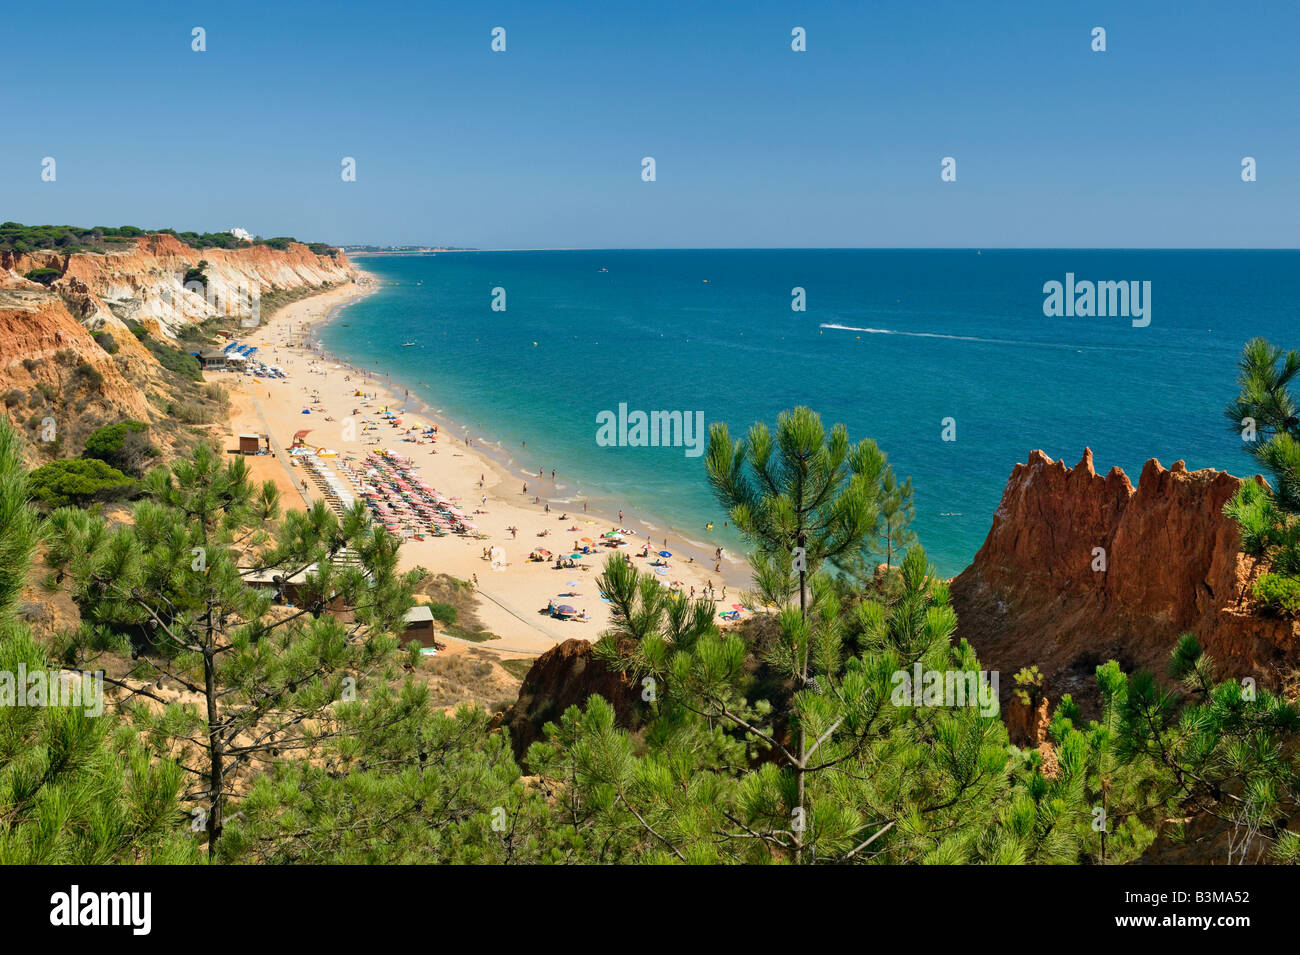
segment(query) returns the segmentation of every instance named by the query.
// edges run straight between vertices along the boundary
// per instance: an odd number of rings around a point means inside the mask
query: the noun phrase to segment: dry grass
[[[491,711],[503,708],[517,698],[521,680],[503,667],[493,654],[471,647],[462,652],[442,653],[424,659],[417,673],[428,685],[432,705],[446,707],[466,702],[478,704]]]

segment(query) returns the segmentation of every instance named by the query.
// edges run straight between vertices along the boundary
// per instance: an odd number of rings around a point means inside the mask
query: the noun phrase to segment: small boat
[[[609,271],[607,268],[603,267],[599,269],[599,272],[605,273]]]
[[[404,343],[401,347],[414,347],[417,343],[413,341],[409,341]]]

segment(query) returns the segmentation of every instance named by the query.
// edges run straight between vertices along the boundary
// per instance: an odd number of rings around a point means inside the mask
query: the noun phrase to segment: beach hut
[[[201,366],[203,370],[226,370],[227,366],[227,358],[226,354],[220,351],[209,351],[200,353],[190,353],[199,359]]]
[[[422,646],[432,646],[435,640],[435,633],[433,625],[434,619],[430,606],[418,604],[406,612],[404,619],[404,627],[400,642],[405,645],[413,640],[419,640]]]
[[[242,433],[238,435],[239,445],[239,453],[246,455],[255,455],[260,453],[264,439],[266,443],[269,452],[269,436],[256,433]]]

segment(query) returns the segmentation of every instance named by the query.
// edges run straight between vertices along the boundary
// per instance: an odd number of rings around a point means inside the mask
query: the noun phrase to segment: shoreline
[[[435,408],[416,391],[412,391],[381,368],[368,369],[330,351],[323,346],[319,331],[336,320],[345,309],[364,297],[360,295],[348,301],[334,305],[325,315],[300,321],[301,329],[307,333],[305,341],[322,359],[332,361],[354,373],[376,378],[383,373],[384,383],[379,386],[387,397],[417,415],[436,421],[449,436],[470,437],[469,450],[497,468],[502,478],[532,484],[545,476],[534,477],[501,443],[470,434],[472,429],[458,418]],[[595,502],[597,508],[583,514],[610,523],[640,524],[639,536],[666,534],[658,540],[666,546],[670,540],[673,549],[700,565],[711,564],[715,559],[710,544],[690,538],[687,531],[652,512],[634,512],[631,505],[613,492],[575,493],[558,496],[542,494],[538,484],[539,508],[548,503],[561,509]],[[723,580],[738,593],[751,586],[749,563],[744,556],[722,547],[721,571],[712,575],[717,583]],[[371,286],[364,294],[372,294],[383,283],[362,269],[357,269]]]
[[[468,434],[468,428],[432,409],[419,393],[410,391],[381,368],[365,369],[323,349],[317,333],[350,306],[380,288],[376,278],[354,266],[359,281],[287,304],[240,342],[259,346],[261,360],[281,366],[289,377],[269,380],[245,374],[227,381],[233,402],[227,423],[232,435],[253,430],[270,435],[275,456],[249,457],[257,479],[275,479],[286,507],[301,507],[320,496],[316,486],[302,487],[306,472],[292,463],[285,451],[294,431],[310,423],[309,443],[338,451],[338,458],[321,458],[338,473],[342,462],[385,446],[412,461],[424,480],[461,506],[478,525],[481,538],[455,536],[404,540],[401,550],[400,568],[421,567],[468,581],[478,577],[476,617],[498,640],[478,642],[441,635],[440,640],[516,655],[535,655],[572,636],[593,641],[610,626],[608,606],[598,595],[595,580],[603,568],[606,552],[584,557],[575,569],[555,570],[553,563],[526,560],[535,546],[566,554],[569,539],[594,538],[618,526],[629,529],[628,545],[615,551],[630,554],[640,570],[646,562],[637,555],[649,538],[647,528],[667,536],[674,556],[663,581],[681,581],[681,591],[703,596],[707,580],[715,583],[719,612],[741,602],[741,592],[751,586],[747,564],[728,553],[715,573],[713,553],[700,551],[670,525],[629,514],[621,522],[604,507],[582,511],[583,497],[569,497],[561,504],[548,478],[522,477],[521,470],[492,453],[509,454]],[[401,409],[401,430],[367,421],[353,441],[344,440],[346,418],[374,418],[382,408]],[[566,601],[590,614],[588,622],[557,620],[539,612],[549,599],[561,602]],[[505,548],[505,566],[498,571],[483,553],[489,547]],[[413,436],[431,425],[439,429],[435,441],[422,443]],[[655,555],[664,538],[656,537],[650,553]],[[299,403],[313,415],[304,423]],[[619,510],[616,498],[599,502]],[[226,376],[216,372],[206,380],[220,381]],[[522,493],[522,481],[528,480],[528,495]],[[517,527],[517,538],[506,531]]]

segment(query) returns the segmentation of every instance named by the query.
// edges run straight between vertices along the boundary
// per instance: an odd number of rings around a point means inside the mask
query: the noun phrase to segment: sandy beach
[[[360,282],[285,305],[264,325],[237,340],[258,347],[257,358],[284,371],[285,378],[266,378],[235,372],[207,372],[207,380],[224,383],[231,391],[230,448],[242,432],[270,434],[273,455],[247,456],[255,479],[276,481],[286,508],[303,507],[325,491],[288,452],[296,432],[310,428],[306,443],[338,454],[315,458],[331,470],[345,490],[358,497],[366,479],[366,455],[385,448],[409,460],[417,477],[451,502],[478,533],[440,536],[405,540],[401,550],[402,568],[419,566],[465,580],[478,579],[478,618],[499,639],[469,645],[516,655],[535,655],[570,637],[594,640],[610,625],[609,605],[601,599],[596,581],[610,552],[627,553],[639,569],[652,572],[651,561],[660,561],[661,580],[702,597],[711,581],[719,612],[730,611],[749,581],[742,564],[694,550],[669,536],[648,541],[631,515],[585,513],[581,501],[546,506],[555,482],[549,471],[527,479],[509,471],[473,444],[474,439],[431,414],[405,413],[409,395],[402,386],[322,355],[312,340],[311,330],[374,288],[372,280],[362,272]],[[577,561],[575,567],[556,569],[555,558],[581,550],[583,537],[596,552]],[[561,619],[539,612],[551,602],[570,605],[587,619]],[[624,527],[626,544],[616,548],[601,545],[602,535]],[[527,559],[536,547],[552,554],[544,563]],[[384,409],[399,412],[400,425],[381,416]],[[420,437],[433,426],[439,430],[436,438]],[[658,558],[662,549],[674,556]]]

